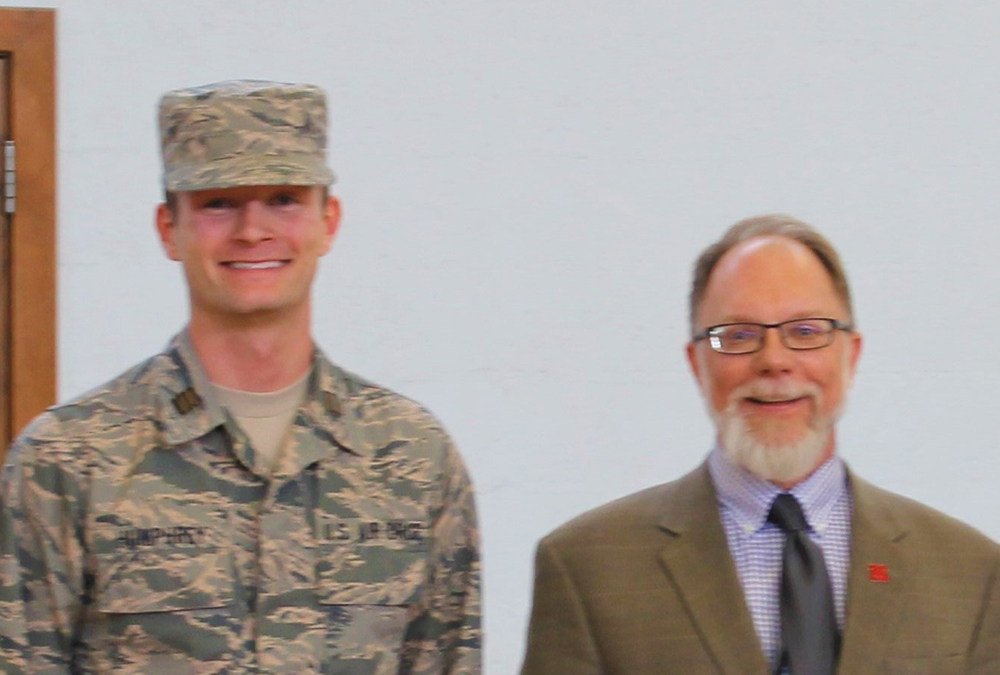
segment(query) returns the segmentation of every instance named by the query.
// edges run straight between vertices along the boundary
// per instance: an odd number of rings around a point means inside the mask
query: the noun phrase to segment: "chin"
[[[233,298],[229,306],[230,310],[235,314],[252,315],[277,313],[293,307],[296,303],[284,297],[274,294],[257,293],[257,294]]]
[[[793,484],[807,477],[825,460],[833,431],[831,426],[808,426],[797,434],[781,433],[775,429],[753,428],[742,415],[723,414],[716,420],[721,444],[728,459],[759,478],[775,483]]]

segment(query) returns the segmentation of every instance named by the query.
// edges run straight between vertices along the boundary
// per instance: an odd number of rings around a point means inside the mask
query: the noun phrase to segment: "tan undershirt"
[[[301,379],[286,388],[271,392],[249,392],[227,388],[216,384],[212,385],[215,389],[222,406],[227,409],[247,436],[255,452],[260,458],[259,466],[271,469],[276,465],[282,445],[298,409],[304,400],[308,385],[309,371]]]

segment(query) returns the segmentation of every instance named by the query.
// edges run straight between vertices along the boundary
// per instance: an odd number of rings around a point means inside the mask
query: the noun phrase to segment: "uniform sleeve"
[[[82,609],[83,588],[81,526],[74,514],[78,512],[78,486],[73,484],[66,463],[57,456],[41,459],[37,447],[29,440],[21,439],[10,448],[0,481],[0,671],[8,675],[59,675],[73,672],[73,649]]]
[[[533,602],[528,632],[527,647],[521,675],[600,675],[601,670],[597,653],[579,595],[565,565],[554,546],[543,539],[536,552]]]
[[[409,675],[479,675],[481,671],[480,551],[477,522],[472,485],[459,455],[447,439],[441,508],[431,526],[430,545],[429,586],[419,613],[409,624],[403,650],[403,666],[399,672]]]

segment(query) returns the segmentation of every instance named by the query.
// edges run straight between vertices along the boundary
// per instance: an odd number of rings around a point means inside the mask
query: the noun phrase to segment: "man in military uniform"
[[[472,489],[461,459],[440,424],[419,405],[338,368],[313,345],[310,335],[311,287],[319,258],[329,249],[339,221],[339,202],[326,191],[335,178],[326,165],[325,94],[315,86],[239,80],[165,94],[160,115],[166,201],[157,209],[157,228],[166,254],[183,265],[190,297],[190,322],[164,351],[81,398],[49,410],[30,425],[9,451],[0,492],[0,665],[2,673],[220,673],[471,674],[480,672],[479,576],[478,543]]]

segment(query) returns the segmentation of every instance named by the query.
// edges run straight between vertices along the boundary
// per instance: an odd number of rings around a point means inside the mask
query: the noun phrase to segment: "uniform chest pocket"
[[[233,579],[229,569],[227,548],[219,545],[215,529],[195,526],[175,526],[171,527],[122,527],[105,533],[97,556],[97,611],[107,614],[130,614],[153,613],[224,607],[230,604],[233,598]]]
[[[100,631],[105,641],[101,658],[107,659],[108,668],[121,673],[187,672],[194,663],[219,670],[230,661],[237,645],[238,625],[232,609],[234,581],[230,568],[228,547],[217,544],[214,529],[199,526],[129,527],[113,528],[112,535],[101,538],[98,543],[95,606],[100,618]]]
[[[398,672],[403,641],[409,622],[418,612],[416,607],[426,579],[428,547],[425,523],[417,521],[346,519],[325,522],[321,527],[317,566],[317,600],[325,609],[327,624],[326,656],[323,669],[324,674],[378,675]]]
[[[318,602],[325,605],[383,605],[406,606],[415,602],[426,575],[428,547],[426,524],[420,521],[346,519],[329,521],[323,524],[320,538],[317,568]]]

